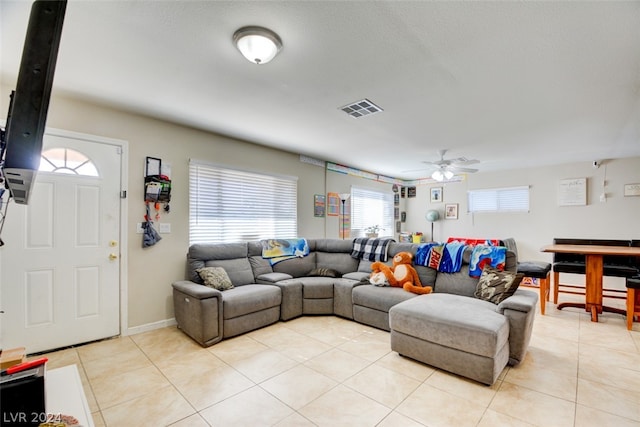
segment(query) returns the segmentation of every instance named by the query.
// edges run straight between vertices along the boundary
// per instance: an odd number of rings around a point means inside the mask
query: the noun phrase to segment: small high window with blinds
[[[394,234],[394,210],[393,193],[389,192],[383,192],[364,188],[352,187],[351,192],[351,231],[352,237],[364,237],[366,234],[366,228],[377,225],[383,229],[379,232],[379,237],[387,236],[392,237]]]
[[[192,159],[189,166],[189,190],[190,226],[189,230],[190,244],[199,243],[228,243],[273,238],[297,238],[297,177],[265,174],[245,171]]]
[[[529,186],[515,187],[472,190],[468,191],[468,208],[470,213],[487,212],[529,212]]]

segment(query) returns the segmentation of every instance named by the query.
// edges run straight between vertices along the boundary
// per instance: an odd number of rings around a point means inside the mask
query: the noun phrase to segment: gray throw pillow
[[[524,276],[522,273],[518,274],[508,271],[502,271],[489,266],[485,266],[479,279],[474,296],[479,299],[498,304],[505,299],[513,295],[517,289]]]
[[[228,275],[225,270],[221,267],[206,267],[195,270],[200,276],[206,286],[222,291],[230,289],[234,287]]]

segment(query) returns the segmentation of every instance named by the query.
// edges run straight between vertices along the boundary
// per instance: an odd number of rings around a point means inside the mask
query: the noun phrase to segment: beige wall
[[[298,177],[298,227],[299,235],[311,238],[324,237],[324,218],[314,218],[313,213],[313,194],[325,194],[325,173],[324,168],[300,162],[297,154],[288,153],[162,121],[60,96],[53,96],[50,107],[47,126],[52,128],[123,140],[128,142],[129,162],[127,191],[128,189],[128,328],[134,328],[173,318],[173,310],[170,285],[172,281],[184,278],[186,254],[188,247],[188,160],[194,158],[267,173],[279,173]],[[171,223],[171,234],[163,234],[163,240],[151,248],[141,249],[142,235],[136,233],[136,223],[141,222],[145,211],[142,199],[145,156],[157,157],[171,164],[172,174],[172,190],[171,213],[162,215],[161,222]],[[6,116],[6,104],[2,103],[1,118]],[[11,88],[1,87],[2,93],[9,93]]]
[[[514,237],[517,243],[520,258],[532,260],[551,260],[551,255],[539,252],[540,247],[551,242],[554,237],[583,238],[640,239],[640,197],[623,197],[623,185],[630,183],[640,183],[640,157],[606,161],[599,169],[594,169],[590,163],[585,162],[531,169],[521,169],[489,173],[468,174],[466,181],[444,184],[443,189],[443,203],[430,203],[430,188],[441,185],[418,186],[416,199],[408,199],[408,211],[407,230],[430,230],[430,224],[424,218],[424,214],[431,209],[439,210],[443,219],[445,203],[459,203],[459,220],[442,219],[434,224],[435,240],[445,240],[450,236],[503,238]],[[471,215],[467,213],[467,190],[530,185],[530,213],[488,213]],[[559,206],[557,200],[559,181],[568,178],[587,178],[587,206]],[[599,202],[599,196],[602,191],[606,172],[606,202]]]
[[[297,155],[86,102],[67,98],[54,93],[49,112],[48,127],[127,141],[129,153],[128,184],[128,328],[134,330],[173,319],[170,282],[184,277],[186,252],[188,248],[188,159],[194,158],[258,171],[280,173],[298,177],[298,235],[310,238],[338,237],[339,217],[314,218],[313,213],[313,195],[331,192],[348,192],[353,185],[376,189],[391,189],[391,185],[324,170],[320,167],[300,162]],[[537,250],[556,236],[579,237],[640,238],[640,197],[622,197],[622,184],[640,181],[640,158],[612,161],[607,164],[607,203],[598,203],[597,186],[601,185],[603,169],[594,169],[588,164],[576,164],[545,168],[470,175],[465,182],[444,185],[444,203],[460,203],[460,220],[440,220],[435,226],[436,238],[441,240],[450,235],[515,237],[522,255],[531,259],[545,259]],[[142,201],[144,161],[146,156],[158,157],[171,164],[173,185],[171,211],[160,220],[171,224],[171,233],[163,235],[163,241],[148,249],[141,249],[141,235],[135,233],[135,224],[142,221],[144,210]],[[466,190],[471,189],[531,184],[531,212],[527,214],[485,214],[472,217],[466,214]],[[429,205],[429,186],[418,186],[416,199],[402,199],[401,209],[407,211],[405,230],[427,232],[429,226],[423,215],[431,207],[443,210],[445,204]],[[589,204],[584,207],[557,207],[556,189],[559,178],[589,177]],[[6,116],[6,102],[1,102],[0,118]],[[10,88],[2,87],[2,93],[10,93]]]

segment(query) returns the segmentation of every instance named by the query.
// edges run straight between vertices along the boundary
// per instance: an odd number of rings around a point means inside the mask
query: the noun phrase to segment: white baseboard
[[[166,327],[178,325],[174,317],[170,319],[168,319],[143,325],[128,328],[124,331],[123,336],[133,335],[158,329]]]

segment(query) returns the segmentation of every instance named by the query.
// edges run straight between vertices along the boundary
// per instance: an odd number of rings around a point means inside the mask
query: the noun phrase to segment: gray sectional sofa
[[[309,239],[310,254],[306,256],[279,262],[272,266],[262,255],[262,244],[258,241],[228,244],[197,244],[190,247],[187,257],[187,280],[173,282],[173,297],[176,321],[181,330],[203,346],[210,346],[222,340],[281,321],[286,321],[304,315],[335,315],[391,332],[391,348],[403,355],[486,384],[492,384],[507,364],[516,365],[523,360],[530,340],[538,295],[534,292],[518,288],[515,294],[496,305],[473,297],[478,280],[468,276],[470,249],[464,251],[462,269],[456,273],[443,273],[427,267],[414,265],[423,285],[433,286],[433,294],[417,295],[400,288],[372,286],[365,281],[371,271],[371,261],[352,258],[352,241],[332,239]],[[205,267],[223,267],[235,287],[224,291],[205,286],[196,270]],[[388,245],[389,266],[394,255],[404,251],[415,254],[420,245],[393,242]],[[507,252],[505,269],[515,272],[517,261],[513,252]],[[335,273],[340,277],[329,277]]]

